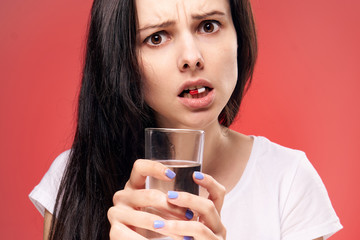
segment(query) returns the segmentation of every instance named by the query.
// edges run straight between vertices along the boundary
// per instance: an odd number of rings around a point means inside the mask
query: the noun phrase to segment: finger
[[[107,214],[109,222],[111,223],[111,225],[115,224],[116,222],[124,224],[124,225],[136,227],[151,230],[156,230],[158,227],[155,225],[154,227],[154,222],[157,221],[163,221],[164,219],[158,216],[154,215],[150,213],[139,211],[133,209],[125,206],[114,206],[109,209]]]
[[[147,176],[155,177],[155,178],[166,181],[170,181],[175,177],[175,173],[165,166],[159,162],[150,160],[139,159],[134,162],[134,163],[130,178],[127,183],[126,182],[125,188],[136,189],[141,189],[145,187],[145,181]]]
[[[214,202],[214,204],[219,214],[220,214],[224,199],[226,192],[226,191],[225,187],[216,181],[212,176],[199,172],[194,172],[193,177],[194,181],[199,185],[207,190],[209,194],[209,199]]]
[[[182,236],[190,236],[197,240],[218,240],[220,236],[224,237],[226,235],[217,235],[208,228],[208,227],[201,223],[196,221],[184,221],[170,220],[166,220],[168,221],[164,221],[164,225],[162,229],[158,231],[165,235],[169,234],[170,233]],[[185,239],[189,239],[191,238],[187,238]]]
[[[151,207],[151,211],[156,214],[165,218],[187,219],[186,214],[187,208],[185,208],[174,205],[167,201],[167,195],[159,190],[153,189],[142,189],[138,190],[123,190],[119,191],[114,194],[113,201],[114,205],[124,205],[136,209],[141,209]]]
[[[195,195],[185,192],[178,192],[170,191],[168,195],[168,201],[173,204],[182,207],[190,209],[198,213],[200,217],[200,220],[214,232],[216,233],[222,231],[223,227],[220,216],[214,204],[211,200]]]
[[[116,222],[111,225],[110,232],[109,234],[110,240],[120,240],[124,239],[141,240],[146,240],[146,238],[135,232],[128,227],[123,224]]]
[[[127,226],[131,226],[137,228],[145,229],[156,232],[160,233],[164,225],[165,220],[158,216],[147,212],[139,211],[133,209],[125,206],[113,206],[108,211],[108,219],[111,225],[117,226],[117,228],[124,229],[123,225],[129,229],[126,233],[134,232]],[[174,234],[170,232],[165,235],[175,238],[179,237]],[[128,237],[124,239],[129,239]]]

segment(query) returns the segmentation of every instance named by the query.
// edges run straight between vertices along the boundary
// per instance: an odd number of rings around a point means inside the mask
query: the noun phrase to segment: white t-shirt
[[[332,206],[325,187],[316,171],[308,160],[303,152],[283,147],[274,143],[263,137],[254,137],[254,145],[247,165],[241,178],[235,187],[226,195],[221,213],[221,218],[227,230],[227,240],[238,240],[242,239],[251,240],[311,240],[323,236],[325,240],[343,227]],[[70,151],[66,151],[57,157],[39,184],[33,190],[29,196],[31,200],[43,216],[46,208],[52,214],[59,185]]]

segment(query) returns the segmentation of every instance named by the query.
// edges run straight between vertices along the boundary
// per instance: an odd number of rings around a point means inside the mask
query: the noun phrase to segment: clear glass
[[[201,171],[202,159],[203,159],[204,131],[200,130],[181,129],[161,128],[147,128],[145,131],[145,158],[148,159],[160,162],[176,173],[176,175],[172,182],[168,182],[162,181],[152,177],[147,177],[146,187],[149,189],[157,189],[165,193],[169,191],[184,191],[199,195],[199,187],[193,180],[192,175],[194,171]],[[146,231],[145,235],[148,239],[159,240],[172,239],[155,233],[150,231]],[[147,211],[162,215],[157,210],[148,208]],[[172,216],[163,216],[162,217],[168,218]]]

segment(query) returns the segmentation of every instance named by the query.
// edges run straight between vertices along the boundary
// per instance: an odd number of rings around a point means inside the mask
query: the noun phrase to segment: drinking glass
[[[192,176],[194,171],[201,171],[202,159],[203,159],[204,131],[200,130],[163,128],[145,128],[145,158],[159,162],[163,164],[177,174],[171,182],[162,181],[152,177],[147,177],[146,188],[151,189],[157,189],[167,194],[168,191],[183,191],[198,195],[199,195],[199,186],[193,180]],[[147,231],[146,236],[149,239],[172,239],[153,232]],[[148,208],[147,211],[160,215],[162,215],[160,212],[153,209]]]

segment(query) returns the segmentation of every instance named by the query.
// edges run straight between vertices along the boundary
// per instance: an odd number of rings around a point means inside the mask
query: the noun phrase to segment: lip
[[[215,96],[215,90],[209,82],[205,80],[201,79],[194,81],[188,81],[183,84],[179,90],[178,96],[180,95],[182,91],[190,87],[195,86],[199,86],[199,85],[213,89],[207,94],[207,95],[201,98],[188,98],[178,97],[179,101],[184,105],[189,108],[194,109],[198,109],[205,108],[211,105],[214,100]]]
[[[191,81],[187,81],[181,85],[179,89],[177,94],[179,95],[183,92],[182,91],[193,86],[202,86],[206,87],[213,88],[211,84],[211,83],[206,80],[202,79],[197,79],[199,80]]]
[[[205,97],[199,98],[186,98],[178,97],[179,101],[184,105],[189,108],[194,109],[202,109],[207,107],[211,105],[215,98],[215,89],[212,89]]]

